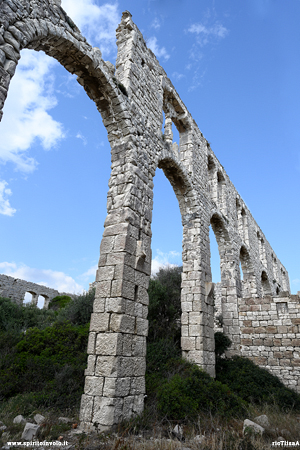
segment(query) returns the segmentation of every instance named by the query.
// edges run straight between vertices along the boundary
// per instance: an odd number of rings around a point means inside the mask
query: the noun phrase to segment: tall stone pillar
[[[148,181],[136,165],[129,163],[123,164],[120,157],[120,165],[116,165],[112,172],[108,197],[108,215],[105,222],[105,228],[100,248],[100,257],[96,280],[96,296],[91,320],[88,347],[88,366],[86,372],[84,395],[82,396],[80,420],[83,427],[88,430],[95,422],[102,430],[110,427],[125,419],[143,411],[145,390],[146,348],[146,338],[148,331],[148,296],[147,292],[151,267],[150,228],[152,205],[152,190],[147,187]],[[120,153],[122,146],[114,146],[112,153]],[[122,149],[126,153],[126,145]]]
[[[207,256],[209,253],[209,242],[208,237],[209,231],[209,227],[204,227],[200,218],[194,218],[184,224],[183,233],[183,261],[182,290],[181,294],[182,304],[182,335],[181,344],[183,356],[189,360],[196,363],[212,376],[215,376],[214,332],[214,301],[211,292],[212,285],[211,280],[211,273]]]
[[[240,332],[238,306],[238,298],[241,297],[241,281],[239,275],[239,259],[234,257],[231,250],[229,250],[220,255],[221,263],[222,305],[223,327],[224,334],[231,339],[232,343],[228,353],[229,355],[239,354],[240,346]]]

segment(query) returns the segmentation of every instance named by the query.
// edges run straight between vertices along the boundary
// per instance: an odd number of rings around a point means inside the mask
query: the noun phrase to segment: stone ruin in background
[[[299,389],[299,366],[292,365],[292,361],[299,361],[299,298],[295,296],[291,300],[288,274],[215,155],[153,53],[146,45],[142,35],[133,22],[129,11],[124,11],[117,33],[118,54],[116,65],[103,60],[99,48],[91,47],[57,0],[2,0],[0,6],[0,105],[2,109],[22,48],[41,50],[58,61],[71,73],[76,75],[79,82],[96,105],[107,131],[111,149],[112,170],[109,185],[105,229],[101,243],[99,265],[96,278],[96,296],[90,327],[88,347],[88,366],[85,373],[85,389],[81,404],[81,425],[88,430],[96,422],[104,429],[143,411],[145,391],[145,365],[148,300],[147,290],[151,271],[151,223],[153,203],[153,178],[157,168],[161,168],[171,184],[178,200],[182,219],[183,235],[182,248],[183,271],[182,278],[182,352],[184,357],[196,363],[214,377],[215,371],[214,334],[214,287],[211,276],[209,230],[211,224],[218,243],[221,268],[221,285],[216,288],[217,307],[222,315],[222,329],[233,342],[232,353],[246,352],[250,358],[262,358],[258,363],[282,375],[285,382]],[[284,338],[289,358],[279,358]],[[177,128],[180,138],[178,143],[173,142],[172,125]],[[288,371],[280,372],[284,365],[289,365]],[[278,303],[285,303],[284,308],[277,308]],[[241,282],[240,264],[244,273]]]

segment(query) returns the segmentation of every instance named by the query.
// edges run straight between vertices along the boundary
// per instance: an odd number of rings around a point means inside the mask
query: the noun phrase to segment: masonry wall
[[[268,296],[263,298],[239,298],[239,317],[241,333],[241,355],[250,359],[261,367],[267,369],[282,380],[284,384],[300,392],[300,295],[289,295],[287,292],[275,297]]]
[[[22,305],[24,301],[25,294],[28,293],[32,294],[32,299],[31,303],[37,306],[38,297],[41,296],[45,298],[44,304],[44,308],[48,308],[49,302],[55,297],[62,294],[56,290],[34,283],[19,279],[6,275],[0,274],[0,296],[2,297],[9,298],[15,303]]]

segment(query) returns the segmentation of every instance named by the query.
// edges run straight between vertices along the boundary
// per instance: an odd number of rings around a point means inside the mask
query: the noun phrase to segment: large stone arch
[[[214,376],[214,353],[213,324],[213,310],[214,302],[212,292],[210,262],[207,258],[209,242],[209,226],[207,222],[208,214],[201,203],[184,166],[173,157],[163,155],[159,159],[158,167],[162,168],[173,189],[178,201],[181,214],[183,229],[182,252],[183,267],[181,300],[182,310],[182,339],[181,344],[184,357],[204,367],[207,372]]]
[[[0,31],[0,121],[2,117],[2,111],[11,79],[14,74],[23,49],[31,49],[44,52],[55,59],[71,73],[77,75],[77,79],[89,96],[95,103],[98,110],[101,114],[109,135],[110,142],[114,141],[117,134],[120,139],[123,131],[115,125],[112,139],[109,127],[114,120],[115,113],[122,117],[122,113],[125,109],[126,97],[117,86],[118,82],[113,75],[114,68],[111,63],[103,61],[100,49],[87,43],[77,27],[62,8],[56,3],[60,2],[42,0],[29,11],[28,3],[24,0],[20,2],[19,8],[11,9],[14,3],[4,1],[1,6]],[[20,17],[23,13],[25,17]]]

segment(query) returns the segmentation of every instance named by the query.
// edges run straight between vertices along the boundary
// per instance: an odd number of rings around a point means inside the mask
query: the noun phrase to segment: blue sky
[[[175,87],[279,258],[289,272],[292,293],[300,290],[299,194],[300,190],[300,26],[300,0],[204,0],[197,2],[182,0],[158,0],[106,2],[95,0],[62,0],[62,5],[92,45],[100,47],[104,59],[114,63],[116,56],[115,32],[123,11],[128,9]],[[106,132],[96,107],[73,77],[55,61],[42,53],[24,50],[16,74],[12,81],[0,128],[0,223],[1,237],[0,272],[50,286],[62,291],[79,292],[94,280],[106,210],[106,200],[110,170],[110,150]],[[155,175],[152,249],[154,270],[165,264],[180,264],[182,228],[177,200],[168,181],[159,169]],[[212,235],[212,257],[213,281],[219,281],[218,255],[215,242]]]

